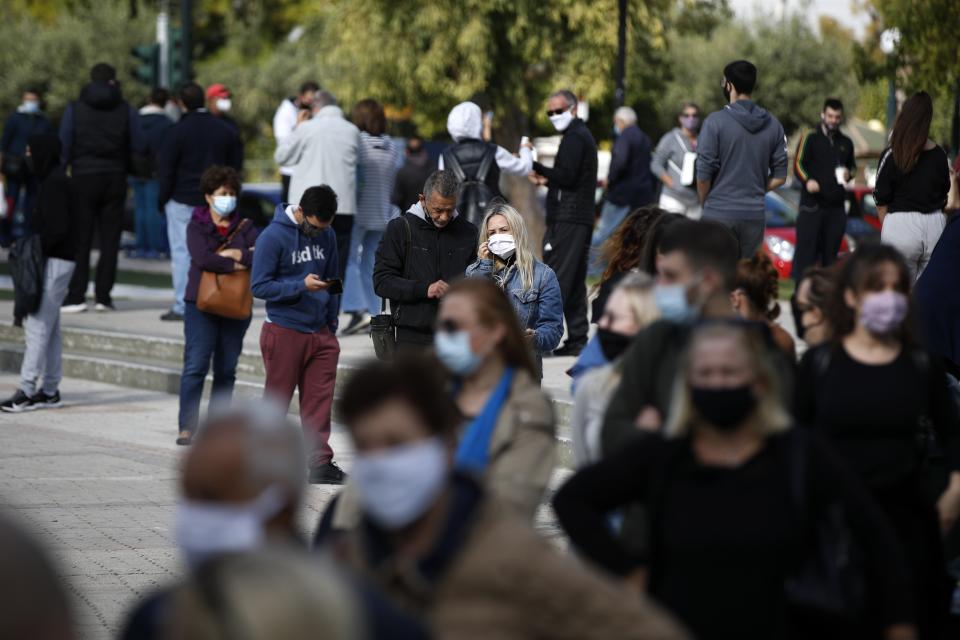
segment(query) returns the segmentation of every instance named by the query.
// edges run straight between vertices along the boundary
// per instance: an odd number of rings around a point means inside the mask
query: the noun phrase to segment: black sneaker
[[[347,477],[345,473],[335,462],[333,461],[314,467],[310,471],[309,482],[312,484],[320,484],[341,485],[345,483]]]
[[[54,394],[48,395],[41,390],[29,399],[34,409],[61,408],[63,405],[59,391],[55,392]]]
[[[552,354],[555,357],[574,356],[574,357],[579,355],[585,346],[585,343],[573,343],[567,342],[561,347],[553,351]]]
[[[350,335],[359,334],[370,326],[371,316],[365,312],[352,312],[350,320],[347,326],[341,330],[341,335]]]
[[[172,310],[171,310],[160,316],[161,321],[178,322],[184,322],[184,316]]]
[[[0,404],[0,411],[15,413],[33,410],[34,408],[32,399],[25,394],[22,389],[18,389],[14,395]]]

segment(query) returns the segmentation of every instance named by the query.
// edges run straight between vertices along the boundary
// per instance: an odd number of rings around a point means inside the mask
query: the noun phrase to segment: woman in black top
[[[796,418],[826,436],[869,488],[894,528],[910,566],[911,591],[918,594],[918,622],[921,638],[937,638],[948,607],[949,591],[941,555],[940,531],[949,532],[960,510],[960,428],[941,364],[914,346],[910,328],[909,270],[896,249],[882,245],[863,246],[845,263],[827,313],[834,330],[833,341],[808,351],[801,362],[796,397]],[[921,466],[926,454],[918,443],[922,423],[933,425],[951,471],[948,486],[936,503],[921,490],[927,477]]]
[[[883,242],[894,246],[905,256],[914,280],[923,272],[946,224],[946,219],[943,213],[949,190],[949,162],[944,151],[928,138],[933,111],[932,100],[926,92],[919,92],[906,101],[894,124],[890,147],[881,154],[874,195],[882,227],[881,238]]]
[[[883,626],[890,637],[911,637],[910,593],[903,589],[904,572],[891,530],[860,484],[816,438],[790,429],[790,420],[780,403],[779,383],[760,335],[744,325],[707,324],[695,330],[679,375],[678,398],[663,435],[641,437],[615,455],[577,473],[557,494],[553,503],[560,522],[579,551],[609,571],[624,577],[629,584],[644,588],[675,613],[701,640],[715,638],[760,639],[783,638],[796,629],[796,618],[789,618],[784,585],[812,548],[805,523],[818,522],[828,505],[843,503],[859,548],[865,550],[877,607],[869,619],[877,635]],[[609,530],[606,514],[634,501],[648,508],[652,527],[649,563],[631,554]],[[801,637],[824,637],[825,629],[805,629]],[[857,637],[859,629],[843,637]]]

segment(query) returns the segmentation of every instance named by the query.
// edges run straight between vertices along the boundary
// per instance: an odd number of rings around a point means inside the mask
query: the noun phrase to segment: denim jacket
[[[501,285],[514,308],[522,328],[536,330],[536,345],[538,353],[548,353],[557,347],[563,335],[562,299],[558,280],[553,270],[542,262],[534,260],[533,284],[530,290],[524,291],[520,274],[516,268],[506,267],[508,271],[506,282]],[[466,268],[466,277],[494,277],[494,261],[490,259],[479,259]]]

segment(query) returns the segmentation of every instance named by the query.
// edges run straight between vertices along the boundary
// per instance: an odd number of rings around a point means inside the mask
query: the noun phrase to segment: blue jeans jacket
[[[563,306],[560,288],[556,275],[552,269],[540,261],[535,261],[533,283],[529,290],[524,290],[520,275],[516,268],[511,268],[503,287],[516,313],[522,328],[536,330],[536,345],[538,353],[548,353],[556,348],[563,336]],[[494,277],[494,261],[490,259],[479,259],[466,268],[466,277]]]

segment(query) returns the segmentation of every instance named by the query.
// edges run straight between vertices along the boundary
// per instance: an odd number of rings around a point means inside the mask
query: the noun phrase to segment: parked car
[[[251,219],[254,225],[259,229],[266,227],[273,218],[277,205],[281,203],[282,188],[280,183],[274,182],[270,183],[243,183],[238,199],[237,206],[241,217]]]

